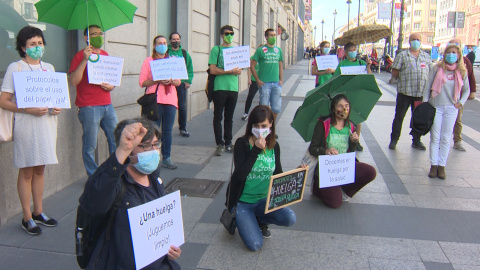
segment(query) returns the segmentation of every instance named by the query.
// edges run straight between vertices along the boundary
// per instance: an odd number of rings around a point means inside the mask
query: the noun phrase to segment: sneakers
[[[190,135],[188,131],[184,130],[180,130],[180,135],[182,135],[184,137],[189,137]]]
[[[225,151],[229,153],[233,153],[233,146],[231,145],[227,145],[229,146],[225,146]]]
[[[466,151],[466,150],[463,146],[461,141],[456,141],[458,142],[454,142],[454,144],[453,148],[459,151]]]
[[[33,219],[29,219],[29,220],[25,222],[22,218],[22,227],[28,234],[33,235],[38,235],[42,233],[42,229],[37,225]]]
[[[363,151],[363,145],[362,147],[359,141],[356,146],[356,151]]]
[[[419,140],[416,140],[412,142],[412,147],[420,150],[426,150],[426,148],[424,144]]]
[[[271,238],[271,233],[268,229],[268,226],[266,224],[262,224],[258,226],[260,227],[262,234],[263,238]]]
[[[246,113],[244,114],[243,115],[241,119],[244,121],[246,121],[248,118],[248,114]]]
[[[217,147],[214,153],[215,156],[221,156],[223,151],[224,146],[220,145],[217,145]]]
[[[169,169],[176,169],[177,167],[172,161],[170,157],[165,159],[162,162],[161,166]]]
[[[394,141],[392,140],[389,145],[389,149],[393,150],[397,149],[396,148],[397,141]]]
[[[56,226],[58,222],[54,219],[53,218],[49,218],[46,214],[42,213],[40,215],[36,216],[32,213],[32,220],[36,223],[38,223],[48,227],[52,227]]]

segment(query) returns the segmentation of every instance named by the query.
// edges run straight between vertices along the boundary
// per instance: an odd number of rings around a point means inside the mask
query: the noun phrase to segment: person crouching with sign
[[[110,235],[106,235],[106,228],[102,233],[93,251],[86,269],[136,269],[127,209],[146,203],[166,195],[159,176],[160,172],[160,153],[159,155],[161,133],[155,123],[145,118],[137,118],[120,121],[114,132],[117,149],[88,179],[83,193],[79,200],[81,205],[88,213],[96,218],[108,216],[117,196],[123,193],[123,198],[114,219]],[[181,269],[175,260],[181,255],[180,247],[170,246],[169,253],[143,269]]]
[[[309,152],[312,156],[327,155],[336,155],[348,152],[354,152],[359,139],[357,134],[354,130],[354,124],[349,120],[350,108],[350,103],[348,99],[345,95],[339,94],[334,97],[330,106],[330,115],[325,120],[319,120],[315,127],[314,133],[309,148]],[[320,189],[318,163],[314,171],[313,182],[311,186],[313,195],[322,199],[325,204],[332,208],[337,208],[341,206],[343,201],[348,201],[348,197],[353,197],[358,191],[370,182],[376,177],[376,172],[375,168],[363,162],[355,161],[355,179],[354,183],[344,185],[325,188]]]
[[[245,135],[237,139],[234,148],[234,159],[235,169],[231,178],[227,192],[227,197],[226,206],[231,212],[236,211],[236,223],[240,236],[245,244],[250,250],[255,251],[259,250],[263,244],[263,238],[270,238],[271,236],[267,224],[273,224],[281,226],[292,226],[296,221],[296,215],[290,208],[286,207],[267,214],[264,213],[271,175],[282,173],[282,168],[280,160],[280,149],[279,145],[275,140],[275,126],[273,113],[269,107],[265,105],[257,105],[249,115]]]

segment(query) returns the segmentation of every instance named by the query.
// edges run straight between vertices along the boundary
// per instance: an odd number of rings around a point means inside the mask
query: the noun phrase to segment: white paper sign
[[[152,75],[154,81],[160,80],[179,79],[188,79],[188,75],[186,67],[184,58],[172,57],[173,58],[159,59],[150,62],[151,71]]]
[[[110,84],[114,86],[121,86],[121,78],[122,76],[124,59],[119,57],[115,57],[102,55],[98,55],[99,59],[97,62],[88,61],[87,65],[88,77],[88,82],[91,84],[100,84],[104,82]]]
[[[340,67],[341,73],[343,75],[352,75],[363,74],[367,74],[366,66],[347,66],[343,67]]]
[[[224,70],[226,71],[231,70],[237,67],[240,68],[245,68],[250,67],[250,50],[249,46],[240,46],[232,48],[224,49],[223,48]]]
[[[320,188],[323,188],[353,183],[355,179],[355,152],[336,155],[320,155],[318,159],[319,163],[319,182]]]
[[[323,55],[321,56],[316,56],[317,69],[320,71],[321,70],[325,70],[329,68],[336,69],[338,65],[338,60],[337,55]]]
[[[167,254],[171,244],[178,247],[185,243],[184,234],[182,212],[180,195],[180,191],[177,191],[160,198],[133,208],[128,209],[128,214],[131,233],[133,246],[136,269],[140,269],[150,264]]]
[[[46,107],[51,108],[55,107],[60,108],[70,108],[69,90],[66,73],[53,72],[30,71],[32,72],[13,72],[16,101],[18,108],[41,107]]]

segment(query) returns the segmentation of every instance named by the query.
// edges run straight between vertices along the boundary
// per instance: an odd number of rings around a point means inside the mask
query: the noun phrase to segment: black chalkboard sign
[[[308,167],[293,170],[272,176],[270,181],[269,192],[267,198],[267,203],[265,209],[265,213],[273,212],[273,211],[302,201],[308,169]]]

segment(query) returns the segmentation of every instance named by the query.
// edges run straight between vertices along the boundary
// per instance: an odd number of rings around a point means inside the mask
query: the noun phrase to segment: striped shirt
[[[392,68],[399,70],[399,75],[397,88],[397,92],[408,96],[417,97],[421,97],[423,94],[423,90],[428,79],[428,76],[432,63],[430,55],[421,50],[418,57],[414,57],[408,49],[396,55]]]

